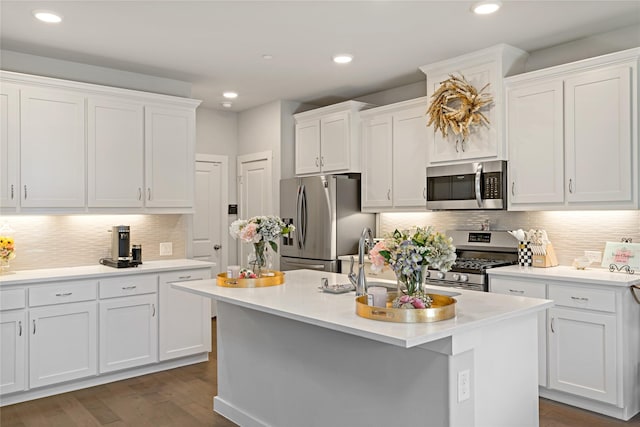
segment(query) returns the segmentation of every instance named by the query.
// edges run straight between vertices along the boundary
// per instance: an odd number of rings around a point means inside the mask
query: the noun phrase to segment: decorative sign
[[[635,270],[640,269],[640,244],[636,243],[616,242],[606,242],[606,244],[602,260],[602,267],[609,268],[613,265],[615,266],[615,270],[623,270],[625,266]]]

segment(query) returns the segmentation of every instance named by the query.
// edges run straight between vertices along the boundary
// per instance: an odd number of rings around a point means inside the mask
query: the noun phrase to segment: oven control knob
[[[460,281],[461,277],[460,274],[454,273],[452,276],[453,280],[456,281]]]
[[[458,279],[462,282],[467,282],[469,278],[468,275],[462,274],[461,276],[460,274],[460,279]]]
[[[440,279],[444,279],[445,277],[445,273],[441,272],[438,272],[437,274],[437,278]]]

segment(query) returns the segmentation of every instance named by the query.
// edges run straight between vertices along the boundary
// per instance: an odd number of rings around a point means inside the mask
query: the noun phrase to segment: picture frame
[[[630,269],[636,270],[640,269],[640,243],[612,242],[606,242],[605,248],[603,253],[602,262],[602,267],[608,268],[612,265],[615,265],[617,270],[621,270],[625,266],[629,266]]]

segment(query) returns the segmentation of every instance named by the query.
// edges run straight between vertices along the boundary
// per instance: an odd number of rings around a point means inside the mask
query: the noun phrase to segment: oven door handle
[[[481,194],[481,186],[482,170],[483,168],[482,163],[478,163],[476,167],[475,176],[475,197],[478,207],[481,208],[483,207],[483,202]]]

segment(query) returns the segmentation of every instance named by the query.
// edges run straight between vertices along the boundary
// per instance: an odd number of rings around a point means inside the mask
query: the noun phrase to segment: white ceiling
[[[278,99],[303,101],[321,105],[415,82],[425,78],[418,70],[419,66],[501,43],[505,43],[531,51],[623,27],[640,24],[640,1],[505,1],[500,12],[490,16],[476,16],[469,11],[472,1],[241,1],[12,1],[0,0],[0,35],[3,49],[186,81],[193,83],[192,97],[204,100],[205,107],[220,108],[223,90],[236,90],[240,95],[231,110],[239,111]],[[30,11],[38,8],[55,10],[65,17],[59,25],[43,24],[33,18]],[[332,54],[350,52],[355,58],[351,64],[339,66],[331,62]],[[273,55],[273,60],[263,60],[262,54]]]

